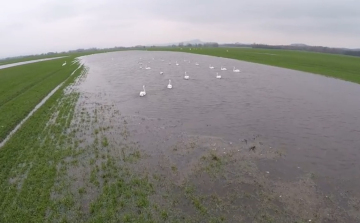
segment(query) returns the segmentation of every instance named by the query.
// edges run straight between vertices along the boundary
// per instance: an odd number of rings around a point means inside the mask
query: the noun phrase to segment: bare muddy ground
[[[276,144],[266,136],[255,133],[240,135],[234,140],[219,136],[200,134],[195,134],[191,131],[186,131],[186,125],[181,119],[143,115],[141,111],[132,113],[122,113],[128,108],[111,94],[111,84],[96,74],[99,68],[89,66],[89,72],[74,90],[80,93],[76,106],[73,120],[67,133],[72,150],[72,155],[65,159],[59,167],[59,173],[52,195],[54,204],[49,210],[50,219],[67,221],[114,222],[360,222],[360,193],[346,182],[325,177],[304,167],[307,161],[302,158],[303,165],[293,165],[289,163],[288,156],[290,148],[280,143]]]

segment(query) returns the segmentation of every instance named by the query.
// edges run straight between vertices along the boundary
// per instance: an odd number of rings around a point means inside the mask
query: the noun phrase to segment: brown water
[[[143,136],[143,146],[152,151],[160,150],[159,143],[149,143],[167,135],[188,134],[221,137],[230,142],[238,142],[258,134],[269,147],[286,149],[286,162],[267,163],[266,167],[282,176],[290,177],[299,170],[318,174],[325,187],[360,188],[359,172],[360,168],[360,85],[335,79],[303,72],[240,61],[222,58],[191,54],[170,52],[125,51],[121,52],[94,55],[82,57],[82,62],[90,68],[87,79],[80,88],[89,95],[102,95],[97,100],[104,104],[112,104],[124,115],[130,117],[142,117],[161,129],[166,129],[162,135],[148,134],[139,134],[139,142]],[[143,85],[146,85],[146,97],[138,97]],[[138,132],[146,133],[149,129],[139,125]],[[173,89],[166,89],[169,78],[172,82]],[[190,80],[183,80],[185,70],[189,74]],[[231,72],[234,66],[242,71],[239,73]],[[144,70],[145,63],[150,66],[151,70]],[[222,75],[222,79],[215,78],[217,72]],[[226,67],[228,71],[220,71],[220,66]],[[139,68],[139,62],[143,63],[143,70]],[[209,69],[209,64],[215,66],[214,70]],[[174,65],[176,60],[180,66]],[[200,66],[194,66],[197,61]],[[160,71],[165,72],[161,76]]]

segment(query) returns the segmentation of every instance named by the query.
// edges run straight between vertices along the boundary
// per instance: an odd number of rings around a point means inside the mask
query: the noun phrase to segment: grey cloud
[[[160,0],[106,0],[102,1],[88,0],[31,0],[13,0],[2,4],[0,11],[0,28],[2,32],[0,44],[0,57],[21,54],[68,50],[77,46],[82,47],[92,46],[109,47],[116,45],[125,45],[148,44],[179,41],[191,38],[197,38],[221,42],[262,42],[271,44],[286,43],[296,40],[300,43],[303,39],[307,44],[352,47],[360,47],[358,39],[360,31],[360,0],[304,0],[300,1],[278,0],[225,0],[221,1],[207,0],[184,0],[180,1]]]

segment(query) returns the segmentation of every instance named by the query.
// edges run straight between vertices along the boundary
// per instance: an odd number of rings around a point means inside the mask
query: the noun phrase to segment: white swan
[[[209,65],[210,70],[211,69],[214,69],[214,66]]]
[[[185,70],[185,74],[184,79],[187,80],[189,79],[189,76]]]
[[[226,68],[221,66],[221,70],[223,71],[228,70]]]
[[[66,61],[61,65],[64,66],[66,65]]]
[[[220,76],[217,72],[216,78],[219,79],[221,79],[221,74]]]
[[[177,61],[176,62],[177,67],[179,65]]]
[[[161,74],[165,73],[161,71],[160,74]]]
[[[145,86],[144,84],[143,87],[143,91],[140,91],[140,95],[139,93],[140,97],[142,97],[146,95]]]
[[[151,69],[151,67],[146,66],[145,69],[147,70]]]
[[[171,89],[172,87],[171,80],[169,78],[169,84],[167,86],[168,89]]]
[[[237,73],[241,71],[239,69],[235,69],[235,66],[233,69],[233,72],[237,72]]]
[[[199,66],[199,63],[195,63],[196,66]]]

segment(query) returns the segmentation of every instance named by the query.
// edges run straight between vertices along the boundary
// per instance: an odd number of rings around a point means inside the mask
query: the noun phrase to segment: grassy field
[[[318,74],[341,79],[353,82],[360,84],[360,57],[356,57],[340,55],[317,53],[297,51],[281,50],[256,49],[246,48],[192,48],[191,50],[187,47],[181,48],[148,48],[148,50],[153,50],[158,51],[162,50],[171,51],[177,51],[191,53],[208,55],[241,60],[251,62],[270,65],[302,71]]]
[[[109,52],[120,51],[118,50],[95,50],[97,51],[92,51],[68,53],[62,53],[50,55],[41,55],[27,56],[19,58],[5,59],[0,60],[0,66],[3,65],[9,64],[22,62],[34,60],[50,58],[59,57],[67,57],[74,58],[86,55]],[[66,58],[63,59],[66,60]]]
[[[64,59],[58,59],[19,66],[4,69],[0,69],[0,143],[7,135],[45,96],[60,83],[70,76],[70,74],[79,66],[76,64],[71,65],[72,58],[66,58],[68,62],[66,66],[62,66]]]

